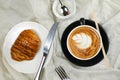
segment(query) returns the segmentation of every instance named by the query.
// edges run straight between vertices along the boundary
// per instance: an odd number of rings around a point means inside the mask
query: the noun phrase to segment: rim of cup
[[[72,2],[72,13],[68,14],[70,15],[64,16],[60,15],[57,11],[56,9],[57,7],[58,2],[60,5],[59,0],[55,0],[53,4],[52,11],[53,9],[53,12],[57,18],[62,19],[66,19],[74,15],[76,11],[76,5],[75,0],[66,0],[69,1],[71,4]]]
[[[100,34],[98,30],[89,25],[81,25],[79,26],[78,26],[71,31],[68,35],[67,40],[67,47],[70,54],[75,58],[81,60],[89,60],[95,57],[96,56],[97,56],[101,49],[102,45],[102,39]],[[71,34],[75,29],[80,28],[81,27],[86,27],[91,28],[94,32],[98,34],[100,41],[100,46],[97,52],[91,57],[85,59],[75,56],[70,50],[70,48],[68,44],[68,40]]]

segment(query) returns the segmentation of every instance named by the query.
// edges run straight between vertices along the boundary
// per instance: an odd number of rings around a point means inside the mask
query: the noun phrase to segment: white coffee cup
[[[91,26],[87,25],[82,25],[78,26],[72,30],[69,34],[67,38],[67,46],[68,50],[73,57],[80,60],[88,60],[93,58],[100,52],[102,43],[102,39],[100,34],[96,29]]]

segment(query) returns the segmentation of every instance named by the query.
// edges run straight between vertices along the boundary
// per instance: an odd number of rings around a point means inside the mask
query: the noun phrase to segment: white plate
[[[2,52],[7,62],[8,62],[11,67],[13,67],[16,71],[24,73],[33,73],[37,72],[39,66],[43,53],[42,54],[43,50],[44,42],[46,39],[47,33],[48,35],[48,30],[41,25],[37,23],[33,22],[23,22],[21,23],[20,23],[14,26],[7,34],[4,41],[2,49]],[[29,61],[25,61],[19,62],[12,59],[11,56],[10,51],[11,53],[11,46],[12,46],[19,35],[23,30],[27,30],[25,29],[31,29],[35,31],[37,33],[41,40],[41,47],[40,49],[34,58],[34,59]],[[48,57],[44,66],[45,67],[48,63],[49,62],[53,52],[53,44],[52,46],[49,53]]]

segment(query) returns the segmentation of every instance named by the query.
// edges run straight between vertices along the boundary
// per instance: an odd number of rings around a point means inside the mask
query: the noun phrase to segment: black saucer
[[[69,60],[73,63],[80,66],[87,67],[94,65],[100,62],[103,58],[102,50],[100,51],[98,55],[97,55],[93,58],[89,60],[79,60],[73,57],[68,50],[67,45],[67,38],[72,29],[73,29],[78,26],[81,25],[79,20],[77,21],[76,21],[72,23],[67,27],[63,33],[61,40],[61,46],[64,54],[68,59]],[[107,35],[105,31],[100,24],[98,24],[100,28],[100,33],[102,37],[103,42],[105,49],[106,53],[107,53],[109,46],[109,40]],[[89,25],[95,28],[95,24],[94,21],[85,19],[85,25]]]

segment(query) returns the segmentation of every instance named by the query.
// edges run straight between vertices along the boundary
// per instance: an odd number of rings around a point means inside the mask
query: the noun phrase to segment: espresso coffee
[[[93,58],[100,50],[101,46],[101,38],[98,32],[97,31],[97,30],[90,26],[86,25],[81,25],[83,26],[79,26],[72,30],[68,36],[67,41],[67,46],[70,53],[70,54],[74,56],[75,58],[84,60]]]

